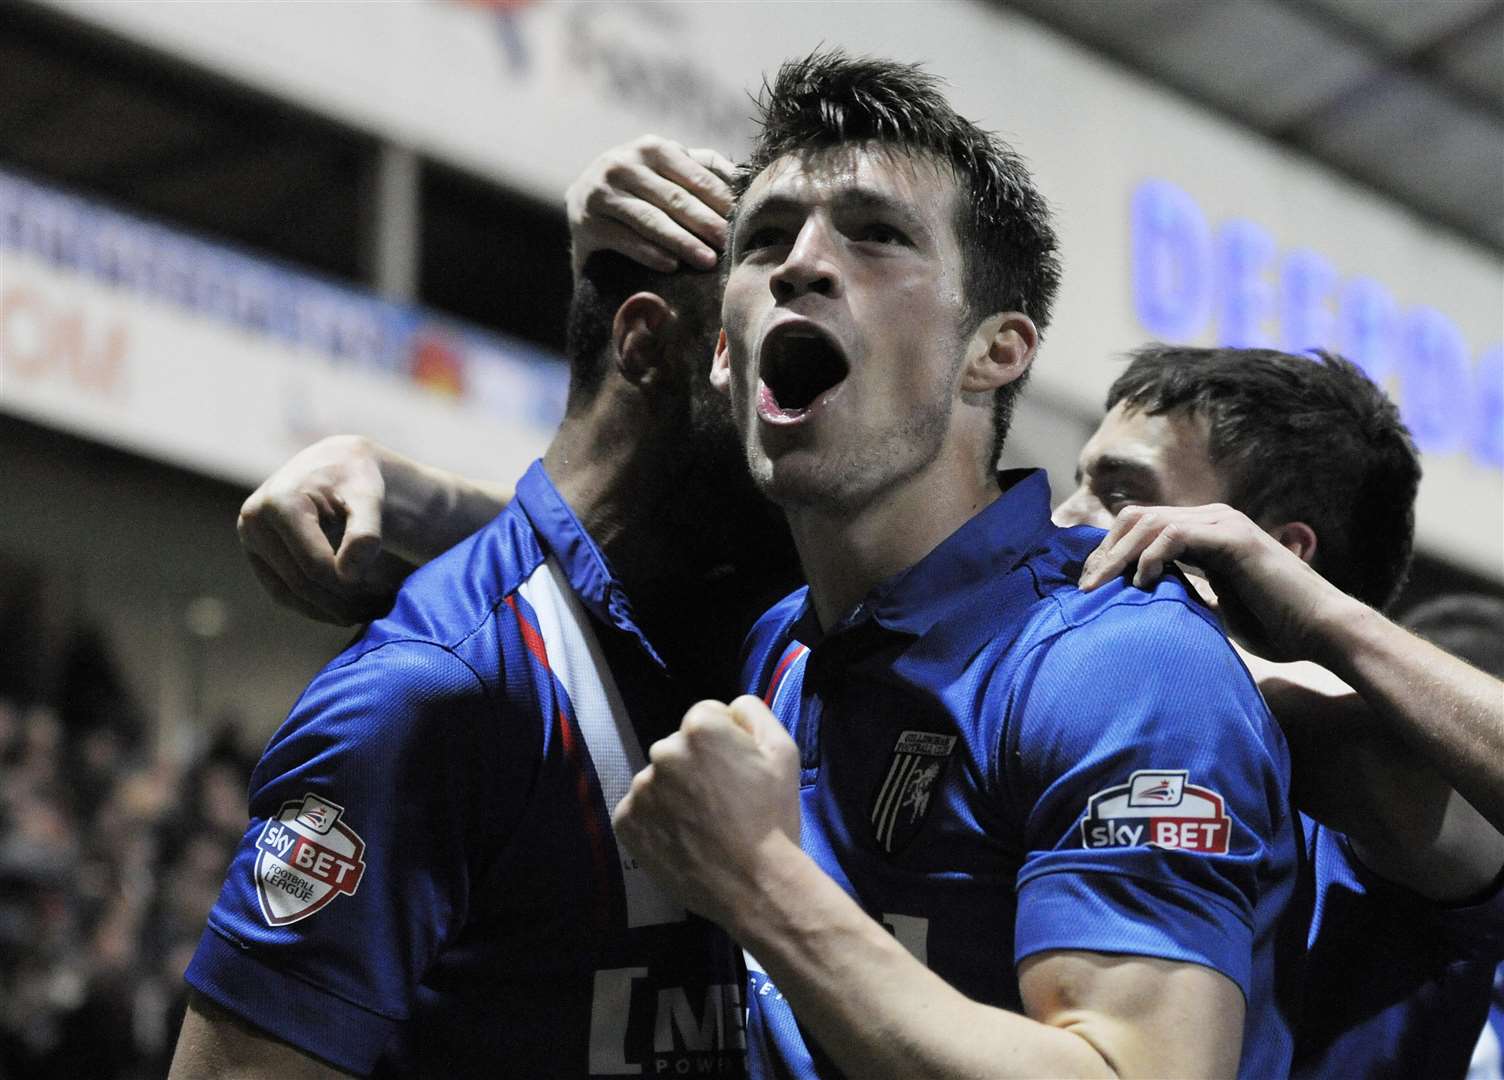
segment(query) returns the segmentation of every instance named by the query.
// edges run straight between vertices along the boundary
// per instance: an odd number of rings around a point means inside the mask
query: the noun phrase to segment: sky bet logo
[[[1133,772],[1128,783],[1103,790],[1090,798],[1087,814],[1081,824],[1083,843],[1086,848],[1126,847],[1146,845],[1225,855],[1229,848],[1230,824],[1220,794],[1187,783],[1187,770]]]
[[[364,873],[364,842],[342,818],[345,808],[308,793],[301,799],[284,803],[276,817],[267,822],[258,838],[254,877],[261,910],[269,925],[282,926],[309,916],[339,896],[354,894]]]

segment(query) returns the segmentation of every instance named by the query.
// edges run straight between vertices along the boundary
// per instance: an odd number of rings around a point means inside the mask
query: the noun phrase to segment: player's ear
[[[1318,538],[1313,528],[1304,522],[1296,521],[1278,525],[1266,530],[1281,544],[1308,564],[1313,563],[1318,545]]]
[[[613,319],[612,330],[614,361],[617,372],[628,382],[644,389],[656,386],[669,376],[666,368],[673,360],[671,347],[676,315],[667,301],[652,292],[639,292],[626,299],[617,310]]]
[[[714,352],[709,379],[711,387],[722,394],[730,394],[731,374],[728,340],[723,328],[719,333]]]
[[[1038,331],[1031,318],[1019,312],[1005,312],[990,316],[979,324],[968,345],[960,386],[963,393],[986,394],[1017,380],[1026,373],[1033,360],[1038,344]]]

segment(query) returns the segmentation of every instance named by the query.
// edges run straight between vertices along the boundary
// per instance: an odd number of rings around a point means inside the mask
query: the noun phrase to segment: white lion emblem
[[[927,810],[931,795],[931,789],[940,772],[940,763],[936,762],[915,770],[906,781],[899,808],[910,808],[910,823],[917,821]]]

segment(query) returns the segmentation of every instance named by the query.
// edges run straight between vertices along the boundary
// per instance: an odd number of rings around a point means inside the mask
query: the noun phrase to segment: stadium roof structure
[[[1100,53],[1370,187],[1496,251],[1504,253],[1504,0],[1448,0],[1444,3],[1345,0],[993,0],[998,6],[1020,11]]]

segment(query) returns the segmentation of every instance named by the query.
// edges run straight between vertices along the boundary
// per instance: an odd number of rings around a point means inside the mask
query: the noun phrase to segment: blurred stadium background
[[[324,434],[356,430],[423,459],[509,482],[541,448],[563,404],[562,325],[570,284],[561,193],[580,168],[605,147],[648,131],[737,154],[748,136],[748,92],[777,61],[823,43],[925,61],[950,80],[960,109],[1007,135],[1032,162],[1060,214],[1066,246],[1066,287],[1008,453],[1014,463],[1046,464],[1062,489],[1123,350],[1147,339],[1337,348],[1355,357],[1396,396],[1425,453],[1416,572],[1400,610],[1443,591],[1504,591],[1504,2],[1354,0],[1015,0],[1011,3],[691,4],[428,0],[339,4],[16,0],[0,5],[0,1077],[161,1076],[181,1013],[180,976],[243,823],[248,768],[303,684],[349,635],[290,616],[260,594],[234,540],[235,509],[251,488],[291,453]]]

